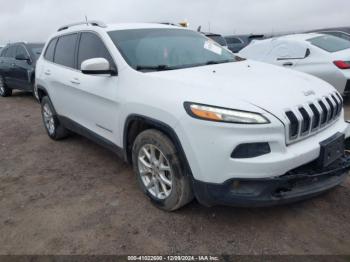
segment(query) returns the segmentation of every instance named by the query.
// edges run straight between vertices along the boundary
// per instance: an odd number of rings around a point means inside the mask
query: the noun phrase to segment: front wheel
[[[180,208],[188,203],[193,199],[193,195],[188,174],[183,172],[178,154],[174,145],[168,137],[162,133],[156,130],[146,130],[139,135],[136,139],[133,146],[133,166],[139,182],[140,186],[143,191],[152,201],[158,208],[168,211],[173,211]]]
[[[8,88],[5,83],[4,79],[1,75],[0,77],[0,96],[5,97],[11,96],[12,94],[12,89]]]

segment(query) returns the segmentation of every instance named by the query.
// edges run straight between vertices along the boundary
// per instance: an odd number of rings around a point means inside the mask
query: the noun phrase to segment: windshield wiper
[[[234,60],[228,59],[226,60],[214,61],[214,60],[206,62],[205,65],[212,65],[225,63],[234,62]]]
[[[136,70],[142,70],[161,71],[172,70],[176,69],[175,67],[171,67],[166,65],[158,65],[154,66],[144,65],[137,65],[136,68]]]

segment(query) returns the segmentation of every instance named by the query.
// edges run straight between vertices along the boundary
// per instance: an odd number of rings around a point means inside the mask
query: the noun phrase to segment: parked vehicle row
[[[350,94],[350,41],[331,35],[327,35],[311,33],[312,34],[299,34],[279,37],[260,41],[256,41],[239,52],[239,54],[243,57],[301,71],[318,77],[326,81],[336,88],[344,97]]]
[[[14,43],[8,45],[1,50],[0,55],[0,96],[6,97],[11,95],[13,89],[17,89],[27,91],[33,91],[34,87],[35,77],[35,67],[37,61],[40,56],[44,44],[38,43]]]
[[[350,127],[344,120],[343,99],[340,93],[328,83],[311,75],[240,57],[201,33],[177,26],[157,24],[128,24],[108,25],[95,21],[85,21],[80,23],[63,26],[49,38],[36,64],[34,92],[41,105],[43,124],[49,137],[54,140],[64,139],[74,132],[84,136],[108,148],[132,165],[141,189],[158,208],[168,211],[179,209],[195,198],[204,205],[268,206],[295,202],[318,195],[335,187],[343,182],[350,167],[350,157],[344,153],[344,140],[350,136]],[[23,56],[17,56],[17,50],[22,44],[7,47],[1,54],[1,58],[22,61]],[[315,54],[310,46],[302,52],[302,47],[296,49],[298,55],[303,54],[300,60]],[[2,86],[6,92],[16,85],[9,86],[9,76],[4,76]],[[311,45],[319,46],[320,40],[316,39]],[[258,45],[256,41],[247,48]],[[281,56],[290,59],[298,57]]]

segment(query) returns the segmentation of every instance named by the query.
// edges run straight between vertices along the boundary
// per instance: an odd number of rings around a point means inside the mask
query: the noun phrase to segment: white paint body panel
[[[313,45],[306,40],[321,35],[319,34],[304,34],[300,35],[292,35],[252,42],[250,45],[240,51],[239,55],[246,58],[258,61],[269,63],[280,66],[284,66],[287,62],[293,64],[285,67],[310,74],[320,78],[329,83],[336,88],[339,93],[344,94],[344,91],[347,81],[350,80],[350,69],[342,70],[335,66],[333,62],[339,60],[350,61],[350,49],[345,50],[333,53],[330,53]],[[308,48],[311,52],[309,56],[305,58],[306,51]],[[285,58],[282,60],[278,60],[278,58]]]
[[[46,88],[58,114],[67,117],[117,145],[123,148],[123,135],[125,122],[128,116],[135,114],[142,115],[163,122],[174,130],[180,140],[195,179],[206,182],[221,183],[232,178],[258,178],[279,176],[318,157],[320,149],[319,143],[339,132],[349,135],[348,125],[343,119],[343,115],[329,127],[317,134],[297,143],[287,146],[285,133],[285,109],[304,104],[335,91],[328,83],[309,75],[258,62],[246,61],[176,70],[146,73],[139,72],[129,67],[106,33],[111,30],[125,30],[135,28],[174,28],[169,26],[143,25],[112,26],[107,28],[89,27],[101,36],[109,50],[118,68],[118,76],[102,76],[84,75],[79,71],[66,68],[46,61],[42,55],[37,64],[37,84]],[[183,104],[187,101],[260,113],[267,117],[271,123],[264,125],[251,125],[220,123],[198,120],[188,115]],[[252,159],[233,159],[229,156],[237,145],[251,142],[269,142],[273,153]],[[86,26],[67,29],[64,33],[86,30]],[[305,96],[304,92],[314,90],[315,96]],[[52,71],[50,77],[45,74],[46,70]]]

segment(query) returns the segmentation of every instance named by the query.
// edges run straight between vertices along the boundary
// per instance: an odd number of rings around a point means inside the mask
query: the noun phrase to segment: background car
[[[225,36],[225,39],[227,43],[228,48],[233,52],[236,53],[248,45],[254,40],[261,40],[265,38],[265,36],[263,35],[232,35],[230,36]]]
[[[26,43],[22,42],[20,43],[16,43],[10,44],[5,47],[1,50],[0,57],[0,96],[10,96],[13,89],[17,89],[27,91],[33,91],[35,78],[35,70],[36,62],[40,55],[44,44],[40,43]]]
[[[310,33],[312,34],[299,34],[286,36],[254,42],[239,52],[240,56],[251,59],[269,63],[308,73],[318,77],[332,84],[341,94],[345,96],[350,94],[350,42],[341,38],[329,35]]]
[[[325,34],[327,34],[339,37],[350,41],[350,27],[340,27],[336,28],[320,29],[312,31],[313,32]]]

